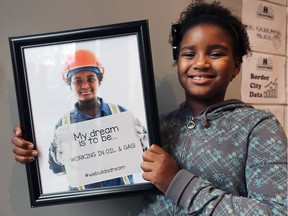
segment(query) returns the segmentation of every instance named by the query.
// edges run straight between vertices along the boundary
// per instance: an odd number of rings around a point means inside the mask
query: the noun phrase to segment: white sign
[[[263,1],[259,1],[243,0],[243,4],[242,15],[243,21],[247,26],[247,30],[251,45],[253,51],[275,54],[284,55],[286,54],[286,13],[287,7]]]
[[[286,58],[282,56],[271,55],[267,54],[256,53],[254,52],[251,58],[245,59],[242,65],[243,73],[242,75],[241,98],[244,102],[250,103],[279,104],[283,104],[286,102],[285,85],[285,64]]]
[[[135,123],[135,119],[130,111],[117,114],[78,123],[63,126],[58,128],[56,132],[58,137],[60,137],[65,159],[65,167],[68,181],[71,186],[79,186],[121,177],[135,173],[141,172],[140,164],[142,161],[142,147],[139,139],[136,134]]]

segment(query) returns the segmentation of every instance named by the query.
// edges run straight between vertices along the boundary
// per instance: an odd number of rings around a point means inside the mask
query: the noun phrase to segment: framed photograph
[[[89,28],[24,36],[9,37],[20,121],[24,139],[34,143],[39,153],[35,161],[26,164],[31,204],[31,207],[114,197],[149,192],[153,192],[154,186],[142,178],[142,171],[140,167],[143,152],[153,143],[159,143],[159,136],[158,115],[149,35],[148,20],[136,21]]]

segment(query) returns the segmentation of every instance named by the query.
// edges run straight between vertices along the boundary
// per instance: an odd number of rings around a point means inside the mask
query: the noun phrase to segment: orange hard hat
[[[68,58],[65,64],[65,68],[62,75],[64,81],[67,82],[67,81],[70,77],[76,73],[83,71],[91,71],[97,73],[95,74],[101,73],[103,76],[104,72],[104,69],[101,64],[98,58],[91,51],[85,50],[77,50],[74,54]]]

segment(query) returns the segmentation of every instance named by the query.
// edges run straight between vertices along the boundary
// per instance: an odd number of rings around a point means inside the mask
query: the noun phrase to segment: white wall
[[[37,208],[31,209],[29,200],[28,187],[26,177],[25,166],[15,162],[10,141],[12,135],[12,129],[19,121],[13,76],[8,37],[14,36],[59,31],[96,26],[143,19],[149,19],[151,41],[159,111],[161,113],[174,109],[184,100],[183,93],[177,79],[171,56],[171,51],[168,41],[168,37],[171,23],[177,20],[181,11],[189,4],[191,0],[158,0],[154,1],[150,0],[145,1],[141,0],[102,1],[98,0],[27,0],[23,1],[11,0],[0,0],[0,123],[0,142],[1,146],[0,157],[0,216],[37,216],[60,215],[64,216],[93,215],[136,215],[141,208],[142,196],[98,201],[93,201]],[[228,90],[227,98],[240,98],[240,76]],[[221,0],[224,4],[235,9],[236,13],[241,14],[241,0]]]

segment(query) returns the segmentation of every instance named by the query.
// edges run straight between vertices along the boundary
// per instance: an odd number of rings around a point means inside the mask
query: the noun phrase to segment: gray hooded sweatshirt
[[[274,115],[269,112],[258,110],[238,100],[229,100],[204,109],[196,118],[184,103],[176,110],[166,115],[161,118],[161,127],[162,147],[174,157],[181,169],[171,182],[165,194],[158,193],[145,197],[144,208],[140,215],[220,215],[237,215],[241,216],[252,215],[287,215],[287,138],[282,128]]]

